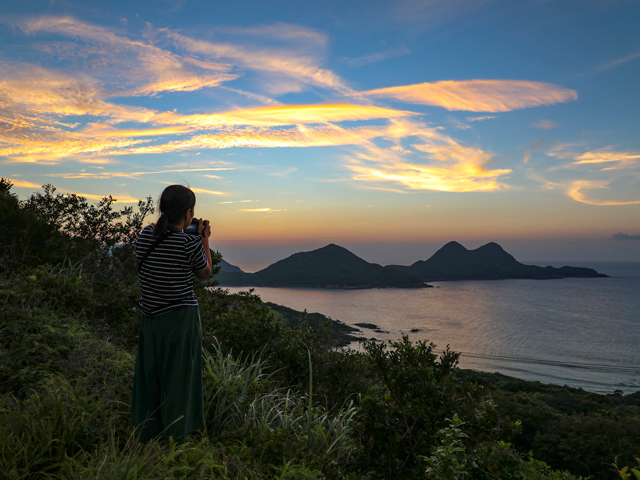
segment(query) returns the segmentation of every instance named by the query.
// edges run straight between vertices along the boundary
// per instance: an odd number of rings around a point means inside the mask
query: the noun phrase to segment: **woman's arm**
[[[198,228],[198,233],[203,236],[202,241],[203,246],[207,259],[207,267],[201,270],[195,272],[196,276],[201,279],[205,279],[209,277],[211,273],[212,269],[212,262],[210,250],[209,245],[209,239],[211,232],[209,221],[200,219],[200,222]]]

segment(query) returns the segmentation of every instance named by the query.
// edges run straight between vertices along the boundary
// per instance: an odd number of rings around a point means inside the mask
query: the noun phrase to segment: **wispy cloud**
[[[240,209],[238,210],[242,212],[257,213],[267,213],[276,212],[287,211],[287,209],[281,209],[263,208],[259,208],[257,209]]]
[[[555,104],[577,99],[577,95],[575,91],[547,83],[529,81],[509,80],[468,80],[464,81],[443,81],[370,90],[360,94],[367,96],[392,98],[403,102],[441,107],[450,110],[459,110],[479,112],[504,112],[524,108]]]
[[[578,75],[577,77],[590,77],[621,66],[634,61],[640,59],[640,51],[606,62],[597,65],[591,69]]]
[[[234,201],[228,201],[218,202],[218,204],[227,204],[242,203],[246,203],[257,202],[260,200],[236,200]]]
[[[494,115],[483,115],[485,116],[466,117],[467,121],[471,122],[482,121],[498,118]]]
[[[31,18],[13,20],[13,24],[26,33],[33,34],[44,32],[58,34],[81,40],[87,44],[75,44],[72,49],[60,47],[56,51],[56,44],[49,44],[49,48],[60,58],[75,61],[81,58],[86,60],[85,64],[94,65],[93,69],[106,80],[117,81],[118,91],[119,96],[132,96],[153,95],[161,92],[174,91],[192,91],[217,85],[235,79],[239,75],[229,73],[231,66],[222,62],[203,61],[193,58],[181,56],[141,39],[133,40],[112,30],[84,22],[72,17],[42,16]]]
[[[42,185],[37,184],[32,182],[25,181],[17,179],[13,179],[9,178],[14,187],[19,188],[42,189]],[[126,203],[136,203],[140,200],[126,194],[120,195],[113,195],[117,202]],[[69,194],[73,194],[87,198],[93,200],[99,201],[103,199],[106,195],[99,195],[86,193],[74,192],[66,192]]]
[[[55,174],[46,174],[50,177],[56,177],[68,179],[77,179],[81,178],[86,179],[99,179],[122,178],[128,178],[132,179],[147,175],[157,175],[171,173],[194,173],[225,170],[234,170],[234,168],[185,168],[181,169],[165,169],[150,171],[115,172],[104,171],[96,172],[74,172]]]
[[[533,123],[531,126],[535,128],[546,129],[555,129],[560,127],[561,125],[556,122],[549,120],[540,120],[538,121]]]
[[[267,88],[273,93],[285,93],[289,91],[298,91],[310,86],[320,87],[348,94],[352,91],[339,76],[330,70],[320,67],[320,61],[316,56],[285,49],[249,48],[229,43],[215,43],[193,38],[171,30],[166,30],[165,34],[172,40],[177,47],[192,54],[197,54],[216,59],[223,58],[231,61],[240,68],[262,72],[277,80],[271,81],[265,79]]]
[[[218,196],[228,195],[226,194],[228,193],[206,189],[195,187],[190,187],[191,190],[196,193],[200,193]]]
[[[612,206],[633,205],[640,204],[640,200],[621,201],[617,200],[600,200],[588,195],[587,192],[589,191],[601,189],[608,189],[611,182],[605,180],[601,181],[579,180],[571,183],[567,190],[567,194],[576,201],[592,205],[607,206]]]
[[[279,22],[274,24],[244,27],[232,26],[222,26],[214,27],[213,32],[228,35],[233,35],[269,37],[281,40],[289,41],[301,42],[319,47],[325,47],[328,42],[327,35],[319,31],[300,25]]]
[[[640,241],[640,234],[635,235],[619,232],[615,234],[610,238],[617,240],[630,241]]]
[[[207,114],[181,115],[170,112],[159,114],[154,117],[154,122],[169,124],[183,124],[205,128],[219,128],[227,126],[251,126],[262,127],[339,122],[348,121],[396,118],[406,116],[417,115],[413,112],[390,109],[368,105],[363,105],[341,103],[337,104],[301,105],[289,105],[262,107]]]
[[[604,168],[606,170],[620,169],[640,165],[640,152],[632,151],[615,151],[608,148],[593,151],[589,151],[576,156],[573,165],[599,164],[603,163],[616,165],[609,165]]]
[[[405,47],[398,47],[384,50],[355,58],[347,58],[343,59],[352,67],[359,67],[378,62],[391,58],[410,54],[410,51]]]

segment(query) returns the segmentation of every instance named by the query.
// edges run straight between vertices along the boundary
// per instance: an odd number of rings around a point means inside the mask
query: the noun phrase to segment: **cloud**
[[[205,189],[194,187],[190,187],[191,190],[196,193],[200,193],[218,196],[225,195],[227,195],[227,193],[218,191],[216,191]]]
[[[636,235],[632,235],[620,232],[619,232],[615,234],[610,238],[617,240],[621,240],[625,241],[629,240],[634,241],[640,241],[640,234]]]
[[[218,202],[218,204],[227,204],[242,203],[246,203],[257,202],[260,200],[237,200],[235,201],[230,201]]]
[[[47,123],[54,127],[67,127],[72,126],[49,121],[54,116],[60,117],[90,115],[96,117],[107,117],[116,122],[131,121],[146,122],[153,116],[154,111],[141,107],[114,104],[104,100],[105,92],[98,86],[96,81],[84,75],[72,76],[55,72],[39,67],[27,65],[0,65],[0,100],[3,105],[2,121],[8,121],[12,118],[26,121],[31,124]]]
[[[467,121],[471,122],[478,121],[483,121],[498,118],[494,115],[487,115],[483,116],[467,117],[466,116]]]
[[[634,61],[640,59],[640,51],[606,62],[602,63],[583,73],[578,75],[577,77],[585,77],[593,76],[618,67],[623,65]]]
[[[351,66],[354,67],[359,67],[374,63],[376,63],[387,59],[410,54],[410,52],[407,48],[403,47],[398,47],[384,50],[380,52],[376,52],[371,54],[355,58],[347,58],[343,59]]]
[[[341,103],[337,104],[299,105],[271,106],[237,110],[220,113],[187,115],[181,115],[170,112],[159,114],[154,117],[155,122],[169,124],[182,124],[195,126],[199,128],[219,128],[227,126],[240,126],[247,125],[261,127],[338,122],[387,118],[394,118],[417,115],[413,112],[390,109],[368,105],[360,105]]]
[[[447,192],[493,191],[508,187],[500,180],[512,171],[505,169],[492,170],[488,166],[495,156],[479,148],[463,145],[433,128],[409,121],[397,120],[395,128],[388,128],[387,137],[400,139],[407,137],[412,137],[421,142],[410,145],[414,151],[384,149],[374,146],[368,146],[368,153],[362,153],[352,160],[347,168],[354,172],[353,180],[371,183],[393,183],[410,190],[429,190]]]
[[[592,205],[605,206],[612,206],[633,205],[640,204],[640,200],[625,201],[611,200],[601,200],[592,198],[587,195],[586,191],[598,189],[605,189],[609,188],[610,181],[601,181],[579,180],[571,183],[567,190],[567,194],[576,201]]]
[[[279,209],[263,208],[259,208],[257,209],[240,209],[238,210],[242,212],[257,213],[267,213],[276,212],[287,211],[287,209]]]
[[[215,27],[213,32],[229,35],[247,35],[254,36],[269,37],[281,40],[301,42],[321,47],[325,47],[328,43],[328,39],[326,34],[310,28],[298,25],[278,22],[270,25],[266,25],[247,27],[233,27],[229,26]]]
[[[546,129],[555,129],[560,127],[561,125],[553,121],[549,120],[540,120],[530,125],[535,128]]]
[[[344,93],[353,92],[338,75],[331,71],[320,67],[319,60],[316,56],[285,49],[270,49],[262,47],[249,48],[228,43],[215,43],[195,39],[170,30],[163,31],[174,43],[178,47],[192,54],[197,54],[216,59],[225,58],[233,62],[237,67],[261,72],[270,76],[270,80],[264,79],[269,90],[274,93],[283,93],[301,90],[308,86],[320,87]]]
[[[20,180],[8,178],[8,180],[10,180],[14,187],[19,188],[32,188],[41,189],[43,185],[36,184],[31,182]]]
[[[31,182],[13,179],[9,179],[15,188],[33,188],[38,190],[42,189],[42,185],[36,184]],[[129,195],[123,194],[125,195],[115,195],[114,197],[118,202],[125,203],[136,203],[140,200]],[[84,193],[80,193],[69,192],[67,195],[71,194],[84,197],[93,200],[99,201],[103,199],[106,195],[100,195]]]
[[[577,99],[577,92],[547,83],[529,81],[507,80],[468,80],[466,81],[444,81],[378,89],[362,92],[363,96],[385,97],[409,103],[421,104],[442,107],[448,110],[459,110],[479,112],[504,112],[524,108],[555,104]]]
[[[612,151],[609,146],[608,148],[583,153],[575,157],[575,161],[571,164],[575,165],[596,164],[604,163],[609,164],[614,163],[617,165],[607,167],[603,170],[611,170],[632,167],[640,164],[640,152],[632,151]]]
[[[222,167],[224,168],[192,168],[170,169],[163,169],[151,171],[114,172],[75,172],[55,174],[46,174],[50,177],[56,177],[68,179],[99,179],[122,178],[129,178],[134,179],[146,175],[155,175],[171,173],[189,173],[226,170],[234,170],[234,168]]]
[[[232,66],[222,62],[204,62],[195,58],[184,57],[142,40],[132,40],[125,36],[99,26],[83,22],[72,17],[41,16],[33,18],[14,20],[12,24],[27,34],[35,34],[43,32],[58,34],[82,40],[86,44],[76,44],[72,45],[49,43],[47,48],[59,58],[72,62],[82,61],[84,66],[89,65],[109,83],[117,82],[117,87],[126,87],[116,93],[120,96],[133,96],[152,95],[169,91],[192,91],[219,85],[237,78],[237,74],[228,73]]]
[[[179,151],[202,149],[221,149],[242,147],[257,148],[267,148],[320,147],[350,145],[360,145],[373,138],[382,136],[387,131],[385,127],[359,127],[348,129],[333,125],[313,128],[300,125],[294,128],[280,129],[257,128],[253,127],[236,129],[228,133],[207,134],[194,136],[186,140],[180,140],[158,145],[135,147],[122,152],[122,154],[155,154]]]

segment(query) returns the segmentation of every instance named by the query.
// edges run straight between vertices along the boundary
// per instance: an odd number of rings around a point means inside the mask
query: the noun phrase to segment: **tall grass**
[[[213,353],[206,353],[204,358],[207,405],[206,411],[207,433],[215,437],[226,431],[259,432],[267,442],[276,437],[282,437],[299,448],[306,446],[306,452],[299,451],[307,460],[322,463],[329,459],[336,462],[345,460],[355,453],[356,446],[352,436],[356,410],[352,402],[333,412],[312,404],[311,384],[310,395],[302,395],[275,382],[272,374],[264,372],[268,364],[257,355],[247,357],[244,362],[222,353],[219,343],[213,343]]]

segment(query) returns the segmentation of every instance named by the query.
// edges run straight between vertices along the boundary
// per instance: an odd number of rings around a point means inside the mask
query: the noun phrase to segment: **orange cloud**
[[[608,167],[607,170],[611,170],[625,167],[634,166],[640,163],[640,153],[632,151],[613,151],[606,149],[602,150],[590,151],[577,156],[573,165],[608,163],[616,163],[617,165],[613,167]]]
[[[242,212],[259,213],[265,213],[278,212],[285,211],[288,209],[279,209],[263,208],[259,208],[257,209],[240,209],[238,210]]]
[[[333,125],[325,127],[309,128],[301,125],[294,128],[283,129],[279,130],[254,128],[246,128],[238,129],[229,133],[221,133],[195,136],[185,140],[175,141],[160,145],[153,145],[133,148],[122,152],[128,154],[140,154],[163,153],[199,149],[222,149],[238,147],[264,148],[303,147],[318,147],[352,145],[361,145],[369,140],[383,135],[387,130],[383,127],[361,127],[346,129]]]
[[[411,121],[397,120],[389,130],[387,137],[401,139],[412,135],[423,142],[412,145],[413,150],[403,149],[386,150],[375,146],[368,145],[368,153],[362,153],[346,167],[357,174],[352,178],[358,181],[380,183],[394,183],[410,190],[429,190],[451,192],[492,191],[507,188],[499,179],[509,174],[512,170],[504,169],[493,170],[486,167],[495,155],[478,148],[462,145],[437,130]],[[408,160],[408,157],[419,157],[415,160]]]
[[[146,175],[154,175],[170,173],[186,173],[229,170],[234,170],[234,168],[223,167],[225,168],[194,168],[172,169],[165,169],[153,171],[116,172],[79,172],[55,174],[49,174],[46,176],[57,177],[68,179],[78,179],[82,178],[87,179],[98,179],[121,178],[135,178]]]
[[[2,117],[33,119],[38,123],[50,123],[49,119],[54,115],[58,117],[90,115],[100,117],[108,117],[115,121],[132,121],[145,122],[152,118],[154,112],[143,107],[113,104],[102,100],[104,93],[97,85],[95,81],[85,76],[74,77],[50,71],[43,68],[31,66],[20,66],[17,72],[14,68],[0,65],[1,78],[0,83],[0,101],[4,105]],[[53,126],[60,125],[54,119]]]
[[[507,80],[469,80],[465,81],[443,81],[377,89],[360,93],[367,96],[392,98],[404,102],[442,107],[448,110],[459,110],[479,112],[502,112],[531,107],[546,105],[551,105],[577,99],[577,93],[573,90],[546,83],[529,81]]]
[[[192,125],[201,128],[219,128],[225,126],[238,126],[247,125],[260,127],[323,123],[376,119],[383,118],[397,118],[406,116],[417,115],[413,112],[390,109],[368,105],[363,105],[339,103],[340,104],[292,105],[261,107],[210,114],[181,115],[170,112],[159,114],[154,117],[154,121],[159,123],[182,124]]]
[[[176,135],[192,132],[194,128],[187,126],[176,126],[152,129],[135,130],[127,129],[118,129],[110,125],[94,123],[95,124],[90,124],[82,130],[82,133],[88,136],[95,137],[105,137],[109,138],[120,137],[134,137],[153,136]]]
[[[31,182],[14,179],[9,179],[15,188],[32,188],[41,189],[43,185],[39,185]]]
[[[41,189],[42,185],[37,184],[30,182],[19,180],[13,179],[9,179],[15,188],[28,188]],[[116,201],[123,203],[137,203],[139,199],[137,199],[128,195],[122,195],[124,196],[115,195]],[[102,200],[106,195],[101,195],[82,193],[76,193],[70,192],[66,194],[75,194],[75,195],[98,201]]]
[[[586,195],[585,191],[597,189],[604,189],[608,188],[610,182],[606,181],[597,181],[579,180],[572,183],[567,190],[567,194],[576,201],[592,205],[605,206],[610,206],[633,205],[640,204],[640,200],[631,201],[599,200],[590,198]]]

